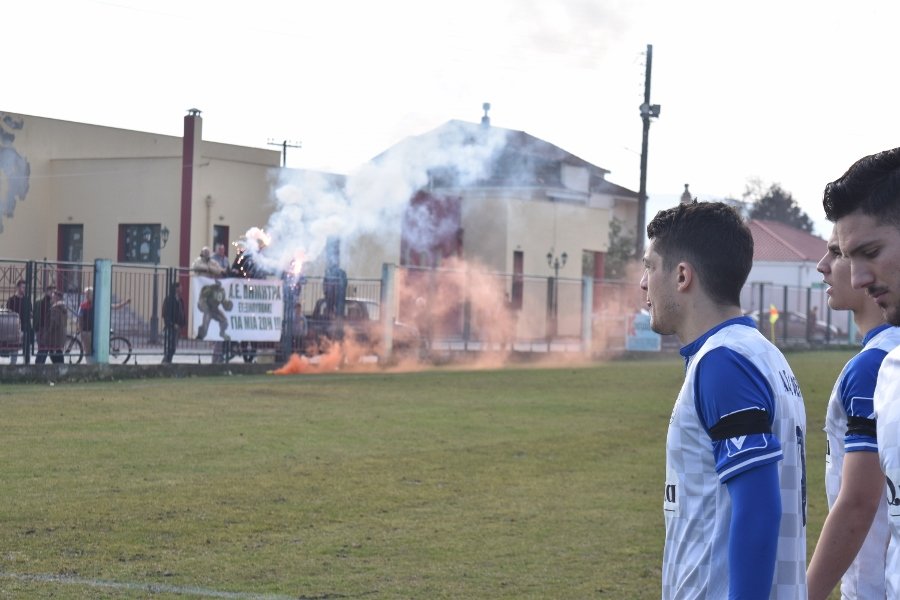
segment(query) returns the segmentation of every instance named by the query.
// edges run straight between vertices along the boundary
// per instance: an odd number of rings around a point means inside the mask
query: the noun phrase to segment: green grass
[[[620,361],[593,367],[292,376],[225,377],[46,386],[0,386],[3,426],[0,483],[0,598],[179,598],[187,596],[246,598],[658,598],[662,541],[662,494],[665,431],[682,375],[680,358]],[[810,555],[825,514],[821,429],[830,388],[849,352],[790,354],[809,412]]]

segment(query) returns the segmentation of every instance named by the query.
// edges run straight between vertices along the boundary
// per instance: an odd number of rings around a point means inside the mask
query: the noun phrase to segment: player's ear
[[[689,263],[681,262],[676,266],[676,279],[678,291],[685,291],[689,288],[694,276],[693,268]]]

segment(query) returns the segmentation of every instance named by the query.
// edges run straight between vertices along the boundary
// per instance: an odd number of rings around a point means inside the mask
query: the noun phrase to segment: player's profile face
[[[826,246],[826,250],[824,255],[817,265],[817,271],[823,275],[823,280],[827,287],[826,292],[829,307],[834,310],[857,310],[863,307],[863,303],[872,301],[866,296],[864,290],[854,289],[851,284],[850,262],[842,256],[836,226],[834,226]]]
[[[893,224],[886,224],[875,217],[855,212],[840,218],[835,225],[842,254],[850,264],[852,288],[863,290],[883,310],[886,320],[893,325],[900,325],[900,271],[897,267],[900,263],[900,231]]]
[[[644,269],[640,284],[641,289],[646,293],[645,299],[645,307],[650,315],[650,326],[653,331],[662,335],[676,334],[673,323],[677,313],[677,303],[675,299],[676,284],[673,272],[666,272],[663,265],[663,258],[654,250],[654,242],[651,242],[642,260]]]

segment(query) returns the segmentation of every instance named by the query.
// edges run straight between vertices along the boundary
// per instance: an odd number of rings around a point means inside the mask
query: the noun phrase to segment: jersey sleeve
[[[711,449],[715,457],[717,474],[721,482],[725,482],[733,476],[759,466],[781,460],[783,456],[781,444],[771,431],[775,406],[774,392],[759,370],[745,357],[727,347],[720,347],[710,351],[700,359],[695,380],[695,395],[696,409],[700,418],[713,441]]]
[[[860,353],[849,362],[839,387],[840,400],[848,419],[848,425],[845,437],[845,452],[863,451],[877,452],[876,424],[873,403],[874,393],[878,371],[887,353],[882,349],[874,348]]]

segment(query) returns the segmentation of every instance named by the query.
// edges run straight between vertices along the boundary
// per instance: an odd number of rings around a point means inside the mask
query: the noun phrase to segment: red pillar
[[[193,181],[195,162],[195,154],[199,147],[202,136],[202,118],[198,109],[190,109],[184,119],[183,153],[182,160],[182,177],[179,234],[179,267],[190,267],[192,254],[191,243],[193,192]]]

